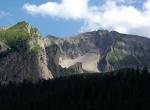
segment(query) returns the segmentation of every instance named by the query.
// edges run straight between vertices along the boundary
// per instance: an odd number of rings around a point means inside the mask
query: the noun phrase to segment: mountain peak
[[[11,27],[9,28],[12,29],[16,29],[23,30],[27,32],[32,36],[40,36],[40,33],[38,29],[33,27],[31,24],[25,21],[22,21],[17,23]]]
[[[20,25],[19,24],[29,25],[29,23],[25,21],[21,21],[16,24]]]
[[[15,25],[10,28],[20,29],[23,29],[29,27],[31,27],[31,25],[25,21],[22,21],[15,24]]]

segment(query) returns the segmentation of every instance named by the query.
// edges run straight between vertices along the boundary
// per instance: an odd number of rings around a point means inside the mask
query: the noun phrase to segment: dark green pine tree
[[[142,71],[143,74],[148,74],[149,72],[147,66],[145,65]]]

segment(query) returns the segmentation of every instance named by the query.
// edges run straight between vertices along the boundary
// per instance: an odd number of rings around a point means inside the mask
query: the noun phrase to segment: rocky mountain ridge
[[[150,69],[150,39],[143,37],[132,35],[123,34],[113,31],[110,32],[106,30],[101,30],[83,33],[75,36],[62,38],[55,37],[50,35],[46,37],[42,38],[38,30],[38,29],[32,27],[29,23],[25,22],[20,22],[15,25],[10,27],[7,29],[0,29],[0,80],[2,83],[6,83],[9,81],[13,81],[20,82],[24,80],[31,80],[35,82],[39,79],[47,79],[62,76],[66,76],[71,74],[88,73],[95,73],[111,71],[124,68],[137,68],[137,67],[141,68],[146,65]]]
[[[132,35],[123,34],[113,31],[110,32],[106,30],[99,30],[97,31],[89,32],[78,35],[73,37],[67,38],[60,38],[62,39],[53,36],[49,36],[43,39],[48,49],[50,45],[54,45],[57,46],[57,52],[59,49],[59,61],[57,61],[57,65],[61,65],[61,67],[66,68],[68,68],[77,63],[80,62],[82,65],[83,70],[90,73],[95,72],[103,72],[112,71],[117,69],[128,68],[132,68],[143,67],[146,65],[149,69],[150,63],[150,39],[143,37]]]

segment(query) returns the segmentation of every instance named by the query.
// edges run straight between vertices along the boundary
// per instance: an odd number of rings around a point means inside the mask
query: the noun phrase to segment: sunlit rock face
[[[59,53],[57,53],[57,65],[59,65],[63,68],[68,68],[77,63],[80,62],[82,65],[83,70],[90,73],[95,72],[105,72],[119,69],[124,68],[133,68],[142,67],[146,65],[150,68],[150,39],[143,37],[133,35],[129,35],[123,34],[113,31],[110,32],[105,30],[100,30],[96,31],[90,32],[85,33],[75,36],[63,38],[58,38],[53,36],[49,36],[45,38],[44,39],[45,45],[49,46],[53,45],[57,45],[59,49]],[[58,60],[59,57],[59,62]]]
[[[38,29],[32,27],[29,23],[24,22],[20,22],[15,25],[5,29],[0,29],[0,82],[4,83],[8,83],[10,81],[21,82],[24,80],[30,80],[34,82],[38,81],[40,79],[50,79],[55,77],[71,75],[73,74],[94,73],[105,72],[125,68],[142,68],[146,65],[150,69],[150,39],[143,37],[132,35],[128,35],[119,33],[114,31],[110,32],[106,30],[101,30],[83,33],[75,36],[60,38],[53,36],[49,36],[42,38],[38,30]]]
[[[38,81],[40,79],[46,79],[53,78],[53,77],[50,70],[48,69],[48,65],[47,63],[45,47],[43,42],[37,29],[32,27],[31,25],[25,22],[20,22],[15,25],[5,30],[0,30],[0,81],[3,83],[7,83],[10,81],[21,82],[24,80],[30,80],[34,82]]]

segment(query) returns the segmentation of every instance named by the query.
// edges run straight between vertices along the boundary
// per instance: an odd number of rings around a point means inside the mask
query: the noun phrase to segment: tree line
[[[112,72],[106,73],[94,74],[96,73],[90,74],[74,75],[66,77],[62,77],[50,80],[40,80],[36,84],[29,81],[25,81],[21,84],[17,84],[11,81],[8,85],[0,85],[0,110],[150,110],[150,75],[146,67],[142,70],[136,69],[124,69]]]

